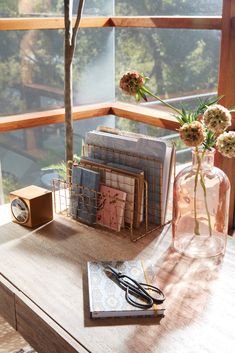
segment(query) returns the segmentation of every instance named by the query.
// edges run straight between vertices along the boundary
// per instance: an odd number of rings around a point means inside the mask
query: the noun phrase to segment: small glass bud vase
[[[214,167],[214,150],[202,152],[195,149],[193,152],[192,165],[183,169],[175,178],[173,196],[173,245],[176,250],[184,255],[191,257],[210,257],[224,254],[226,246],[230,190],[230,182],[224,172],[218,168]]]

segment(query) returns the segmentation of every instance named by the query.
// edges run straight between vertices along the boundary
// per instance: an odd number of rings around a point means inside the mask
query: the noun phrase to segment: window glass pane
[[[30,31],[0,31],[0,116],[25,112],[45,110],[63,106],[64,69],[63,46],[64,35],[62,30],[34,30]],[[74,89],[74,105],[106,101],[114,98],[114,93],[113,32],[113,28],[87,29],[79,29],[73,67]]]
[[[32,184],[51,189],[52,179],[57,177],[63,175],[62,165],[65,158],[65,129],[64,124],[56,124],[40,127],[13,131],[8,133],[0,133],[0,155],[2,179],[2,187],[0,186],[0,200],[4,198],[4,203],[9,201],[8,195],[10,191]],[[86,132],[96,128],[99,125],[118,128],[124,130],[147,134],[151,136],[160,137],[164,138],[170,141],[176,141],[178,149],[177,156],[177,165],[180,163],[186,163],[191,157],[190,150],[185,148],[179,141],[178,135],[169,130],[151,126],[126,119],[112,116],[106,116],[97,118],[83,120],[74,122],[74,153],[79,156],[82,152],[82,145]]]
[[[175,15],[190,16],[188,15],[205,16],[215,16],[221,15],[222,11],[222,0],[162,0],[115,0],[115,10],[117,16],[139,16],[143,15],[154,16],[167,15],[165,16]]]
[[[12,0],[0,0],[0,17],[29,17],[33,16],[35,17],[48,16],[63,16],[63,11],[64,1],[62,0]],[[107,16],[113,14],[113,4],[114,0],[86,0],[84,8],[84,16]],[[73,14],[76,14],[78,5],[78,0],[73,0]]]
[[[62,174],[62,170],[61,166],[65,158],[65,128],[64,124],[54,124],[40,127],[18,130],[0,134],[0,156],[2,175],[2,181],[3,191],[0,184],[0,195],[4,195],[5,203],[8,199],[9,192],[28,185],[32,184],[51,189],[52,178]],[[81,156],[82,147],[82,143],[86,132],[95,128],[99,125],[103,125],[111,127],[115,127],[115,119],[112,115],[107,117],[88,119],[74,122],[74,153]]]
[[[220,38],[220,31],[212,30],[154,29],[137,29],[131,28],[125,29],[120,28],[116,30],[116,94],[117,98],[125,101],[134,101],[133,97],[126,96],[119,90],[119,80],[122,74],[130,70],[136,70],[151,78],[147,85],[152,91],[164,99],[174,100],[177,104],[181,105],[181,101],[177,101],[179,97],[184,97],[183,100],[184,105],[190,104],[190,107],[194,100],[194,96],[215,95],[217,90],[218,69]],[[155,101],[150,96],[149,101]]]

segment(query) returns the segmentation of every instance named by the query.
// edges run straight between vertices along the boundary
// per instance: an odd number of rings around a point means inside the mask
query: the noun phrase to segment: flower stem
[[[198,165],[197,163],[197,169],[195,177],[194,190],[194,232],[196,235],[200,235],[199,227],[199,223],[197,217],[197,211],[196,196],[197,190],[198,178],[201,165],[201,160],[199,154],[197,146],[195,149],[195,153],[197,158]]]
[[[164,101],[159,97],[154,94],[148,89],[144,86],[142,86],[141,89],[146,93],[147,93],[158,100],[162,103],[169,108],[173,110],[178,114],[182,115],[182,112],[176,108]]]
[[[200,183],[202,187],[203,191],[204,197],[205,206],[208,220],[209,231],[209,235],[212,236],[212,231],[211,220],[209,211],[208,207],[207,198],[206,188],[203,175],[200,169],[201,167],[201,163],[204,157],[206,151],[205,149],[203,150],[201,158],[200,158],[198,149],[196,146],[196,153],[198,164],[195,178],[194,193],[194,213],[195,223],[194,232],[196,235],[200,235],[199,228],[199,223],[197,219],[196,200],[196,195],[198,180],[199,174],[200,172]]]
[[[210,215],[208,207],[207,198],[206,189],[204,179],[201,171],[200,173],[200,181],[204,194],[204,198],[206,211],[208,220],[209,232],[210,236],[212,236],[212,232],[211,221]]]

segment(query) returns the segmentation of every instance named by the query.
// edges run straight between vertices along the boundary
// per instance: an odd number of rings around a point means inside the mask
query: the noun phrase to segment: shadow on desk
[[[170,246],[152,265],[156,266],[157,270],[153,278],[149,278],[150,282],[156,284],[162,289],[166,296],[166,300],[163,306],[166,308],[165,317],[149,317],[94,319],[90,319],[89,305],[87,271],[85,265],[83,269],[83,289],[84,311],[84,327],[105,326],[138,325],[148,325],[151,327],[158,325],[162,326],[162,332],[172,330],[176,330],[194,323],[197,320],[199,320],[209,302],[212,291],[212,286],[213,282],[218,276],[223,257],[219,257],[208,259],[189,259],[176,252]],[[136,335],[141,334],[142,329],[137,327],[133,339],[136,339]],[[161,336],[161,326],[158,330],[159,337],[154,337],[154,344]]]
[[[12,223],[14,222],[10,222],[0,226],[0,245],[2,245],[5,243],[15,240],[20,239],[29,233],[29,229],[18,224]]]
[[[144,350],[146,346],[146,341],[149,348],[148,352],[152,352],[150,346],[155,347],[159,345],[161,340],[165,339],[169,336],[169,341],[180,346],[180,342],[177,342],[178,332],[182,330],[192,333],[191,340],[188,344],[192,348],[202,337],[206,335],[206,331],[201,332],[201,337],[193,335],[196,327],[200,327],[200,322],[205,320],[206,314],[209,309],[213,295],[213,285],[219,274],[223,260],[223,256],[207,259],[190,259],[183,256],[169,248],[157,261],[159,270],[156,274],[160,287],[166,295],[165,307],[166,309],[164,318],[157,329],[153,326],[149,326],[145,338],[141,338],[142,333],[142,329],[137,326],[132,336],[129,337],[127,343],[128,348],[125,353],[132,352],[135,344],[136,337],[140,337],[139,344],[139,348]],[[186,352],[190,347],[184,347]]]
[[[73,229],[55,220],[51,221],[38,227],[32,228],[26,227],[22,225],[17,224],[13,222],[8,223],[0,227],[0,245],[15,240],[22,240],[23,237],[40,235],[41,238],[46,237],[51,239],[53,238],[57,241],[63,241],[67,238],[76,234],[77,232]]]

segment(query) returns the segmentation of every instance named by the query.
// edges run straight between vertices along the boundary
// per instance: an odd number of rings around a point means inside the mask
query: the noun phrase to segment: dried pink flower
[[[191,123],[186,123],[182,126],[179,128],[180,137],[185,144],[186,145],[192,147],[196,147],[202,144],[206,136],[206,134],[202,124],[198,121],[195,121]]]
[[[217,135],[221,133],[231,125],[231,115],[228,109],[227,109],[223,106],[218,104],[214,104],[216,105],[209,106],[207,110],[204,112],[203,117],[203,121],[207,128]]]
[[[124,92],[125,93],[132,96],[135,96],[139,90],[144,84],[145,82],[145,78],[140,74],[136,71],[131,71],[124,74],[120,80],[120,84],[119,85],[120,87]]]
[[[216,145],[219,151],[222,155],[226,157],[231,158],[235,157],[235,131],[231,131],[229,132],[225,132],[218,137],[217,140]]]

